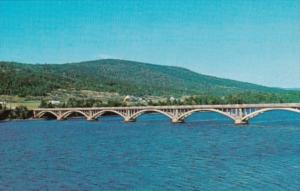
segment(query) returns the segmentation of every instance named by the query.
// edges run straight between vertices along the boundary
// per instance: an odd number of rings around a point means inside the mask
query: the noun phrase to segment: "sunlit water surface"
[[[4,122],[0,123],[0,190],[135,190],[210,190],[214,191],[223,190],[251,190],[255,191],[300,190],[300,118],[299,114],[278,111],[264,114],[250,121],[250,125],[241,127],[234,126],[230,120],[219,115],[210,113],[200,113],[193,115],[183,124],[171,124],[168,119],[161,115],[143,115],[134,123],[123,123],[121,118],[114,116],[103,117],[100,121],[89,122],[82,119],[59,121],[26,121]]]

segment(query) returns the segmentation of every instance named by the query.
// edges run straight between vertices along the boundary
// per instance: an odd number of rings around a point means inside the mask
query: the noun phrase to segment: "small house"
[[[58,105],[62,102],[55,100],[51,100],[47,103],[54,105]]]

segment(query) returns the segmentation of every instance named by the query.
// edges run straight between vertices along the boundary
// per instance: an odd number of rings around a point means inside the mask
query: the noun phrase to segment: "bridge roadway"
[[[173,123],[177,123],[184,122],[185,118],[196,112],[215,112],[225,116],[233,120],[235,124],[240,125],[247,124],[250,119],[262,113],[275,110],[284,110],[299,113],[300,115],[300,103],[282,103],[280,104],[241,104],[219,105],[191,105],[169,106],[145,106],[123,107],[102,107],[80,108],[41,108],[33,110],[34,118],[42,118],[46,113],[51,114],[59,120],[67,119],[70,115],[76,113],[83,116],[88,120],[94,120],[106,113],[114,113],[123,117],[125,122],[131,122],[136,120],[136,118],[143,114],[155,112],[160,113],[170,118]]]

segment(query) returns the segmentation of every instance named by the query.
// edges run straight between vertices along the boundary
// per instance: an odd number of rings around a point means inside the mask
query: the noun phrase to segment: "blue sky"
[[[0,60],[33,63],[60,63],[90,60],[102,58],[116,58],[133,60],[165,65],[183,66],[200,73],[277,87],[300,87],[300,0],[228,0],[164,1],[155,0],[139,1],[48,1],[6,1],[0,0]]]

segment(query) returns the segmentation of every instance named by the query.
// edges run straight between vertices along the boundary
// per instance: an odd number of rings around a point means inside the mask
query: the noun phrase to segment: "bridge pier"
[[[247,125],[248,124],[248,120],[237,119],[236,118],[234,122],[236,126],[237,125]]]
[[[125,123],[130,122],[135,122],[136,120],[137,119],[127,118],[123,120],[125,121],[123,122],[127,122]]]
[[[59,117],[58,115],[57,120],[61,121],[65,119],[64,118],[60,116]]]
[[[172,123],[184,123],[184,119],[172,118]]]
[[[95,121],[97,119],[90,117],[89,117],[85,119],[87,119],[87,121]]]

